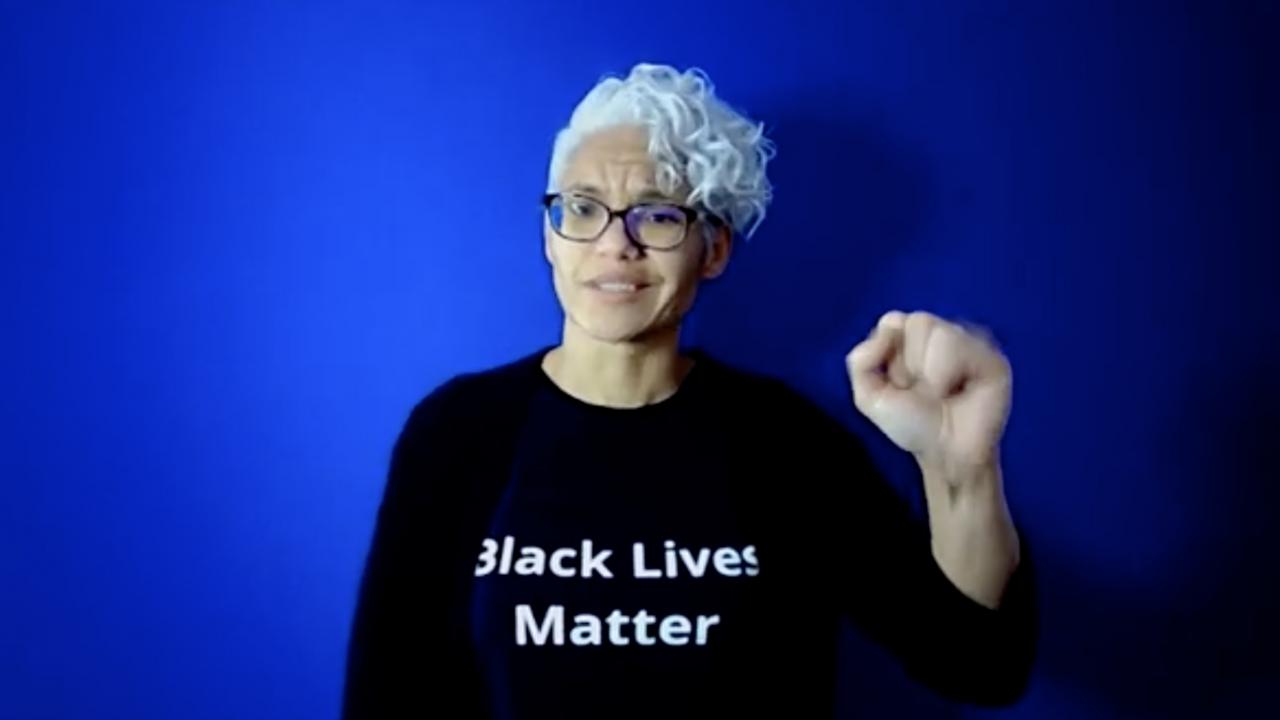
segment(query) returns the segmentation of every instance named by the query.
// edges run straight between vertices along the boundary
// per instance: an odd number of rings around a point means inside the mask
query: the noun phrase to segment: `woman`
[[[561,341],[500,367],[456,376],[416,405],[397,442],[362,583],[349,649],[344,716],[542,718],[831,716],[834,694],[837,624],[841,615],[892,653],[913,677],[947,697],[978,703],[1009,703],[1020,695],[1030,668],[1034,631],[1028,567],[1003,494],[998,447],[1010,407],[1011,373],[1003,355],[979,334],[926,313],[889,312],[847,358],[854,404],[921,466],[929,525],[916,522],[874,469],[857,438],[779,381],[739,370],[696,349],[682,353],[678,334],[701,281],[724,272],[735,237],[758,227],[771,197],[765,168],[774,151],[759,127],[718,99],[704,73],[641,63],[625,79],[605,78],[584,98],[555,142],[544,204],[544,251],[565,316]]]

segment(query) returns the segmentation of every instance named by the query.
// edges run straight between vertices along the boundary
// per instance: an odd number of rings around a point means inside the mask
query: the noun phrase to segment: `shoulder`
[[[848,401],[850,412],[843,416],[826,408],[839,402],[821,403],[778,375],[751,370],[704,354],[699,358],[709,360],[708,386],[712,386],[713,402],[722,409],[719,416],[749,441],[743,444],[749,446],[754,442],[784,449],[793,454],[806,457],[817,463],[836,461],[868,466],[873,463],[862,432],[870,430],[865,423],[860,423]]]
[[[752,369],[701,348],[693,348],[689,352],[696,360],[708,388],[715,392],[737,394],[745,391],[768,392],[772,393],[782,390],[785,386],[781,379],[771,374]]]
[[[708,389],[733,413],[752,417],[767,416],[773,422],[820,421],[835,421],[812,400],[781,377],[771,373],[751,369],[700,350],[694,352],[700,363],[704,363]]]
[[[515,408],[515,400],[536,386],[541,359],[547,348],[540,349],[502,363],[456,373],[435,387],[414,404],[406,425],[420,426],[460,420],[470,417],[493,417],[506,408]]]

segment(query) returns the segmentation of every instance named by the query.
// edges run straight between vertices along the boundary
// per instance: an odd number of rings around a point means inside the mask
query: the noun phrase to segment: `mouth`
[[[649,287],[649,285],[644,283],[638,283],[614,281],[606,282],[588,282],[587,285],[592,289],[605,293],[617,295],[626,295],[638,293]]]

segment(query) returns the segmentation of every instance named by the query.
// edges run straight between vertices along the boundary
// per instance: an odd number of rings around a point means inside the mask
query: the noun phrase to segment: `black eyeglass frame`
[[[647,249],[666,250],[674,249],[683,244],[688,234],[688,230],[695,222],[700,220],[709,222],[713,227],[728,227],[728,223],[715,214],[699,208],[694,208],[671,202],[648,201],[634,204],[618,210],[612,209],[602,201],[588,196],[570,193],[550,192],[543,195],[541,203],[545,217],[554,201],[568,195],[592,202],[604,208],[607,218],[600,231],[594,236],[588,239],[568,237],[560,232],[553,223],[549,223],[552,229],[559,237],[572,242],[591,243],[598,239],[608,228],[614,218],[621,218],[625,235],[633,244]],[[656,206],[674,208],[682,212],[686,220],[686,230],[679,242],[670,246],[654,246],[648,245],[633,236],[630,227],[626,221],[626,216],[635,209]]]

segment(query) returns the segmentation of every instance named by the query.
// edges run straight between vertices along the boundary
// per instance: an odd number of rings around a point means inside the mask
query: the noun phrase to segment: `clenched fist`
[[[1009,362],[982,330],[962,326],[926,312],[891,311],[883,315],[869,336],[851,350],[846,359],[855,406],[898,446],[916,456],[917,460],[943,467],[974,467],[988,465],[998,460],[998,448],[1011,407],[1012,375]]]

